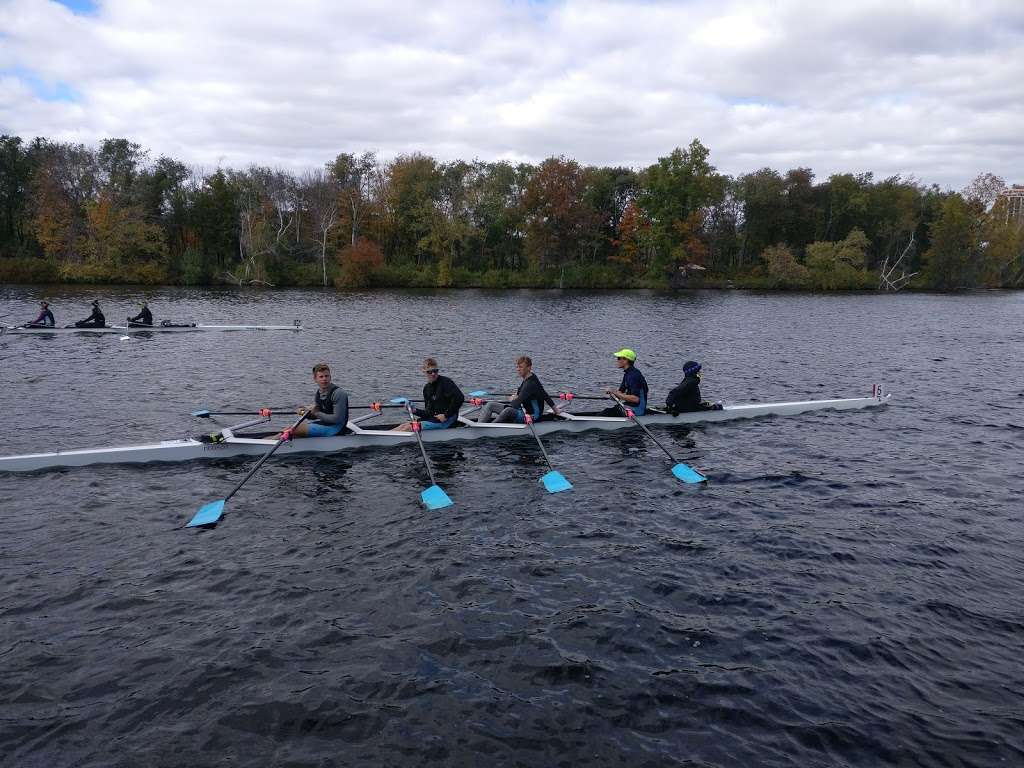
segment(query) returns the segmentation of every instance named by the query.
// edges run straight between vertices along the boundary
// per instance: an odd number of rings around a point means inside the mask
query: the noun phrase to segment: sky
[[[810,166],[820,181],[837,172],[911,176],[924,183],[959,189],[984,171],[1024,184],[1024,4],[1017,0],[907,0],[608,2],[597,0],[543,2],[515,0],[343,2],[339,0],[231,0],[0,0],[0,133],[95,144],[104,138],[127,137],[152,151],[200,167],[265,165],[299,171],[321,165],[342,152],[374,151],[386,159],[416,151],[438,159],[530,161],[562,154],[585,164],[644,167],[696,138],[710,149],[712,163],[726,174]]]

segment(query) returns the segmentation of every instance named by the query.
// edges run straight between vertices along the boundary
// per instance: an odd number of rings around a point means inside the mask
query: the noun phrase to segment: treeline
[[[767,168],[736,177],[719,174],[709,160],[709,150],[696,140],[643,169],[585,166],[561,156],[536,164],[472,161],[441,162],[420,153],[383,161],[373,154],[341,154],[321,168],[299,175],[265,167],[200,171],[169,157],[152,158],[141,146],[125,139],[107,139],[97,146],[0,136],[0,280],[31,282],[127,282],[153,284],[235,284],[371,286],[592,287],[738,286],[789,289],[1020,287],[1024,284],[1024,233],[998,200],[1002,179],[984,174],[960,194],[899,177],[875,180],[871,174],[837,174],[817,183],[812,170],[798,167],[783,174]]]

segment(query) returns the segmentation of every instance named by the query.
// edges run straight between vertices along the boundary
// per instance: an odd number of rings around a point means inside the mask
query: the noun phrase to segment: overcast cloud
[[[839,171],[903,174],[957,189],[984,170],[1024,184],[1024,2],[898,2],[593,2],[338,2],[326,0],[267,2],[125,0],[0,0],[0,133],[94,143],[105,137],[128,137],[153,151],[202,166],[263,164],[299,170],[322,164],[342,151],[376,150],[386,157],[417,150],[442,159],[530,160],[563,154],[588,164],[643,166],[698,137],[711,150],[712,162],[725,173],[810,166],[820,179]]]

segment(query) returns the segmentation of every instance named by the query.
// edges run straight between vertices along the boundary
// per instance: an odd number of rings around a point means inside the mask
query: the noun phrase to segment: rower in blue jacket
[[[643,375],[635,366],[637,356],[634,350],[627,348],[623,348],[614,354],[618,367],[623,370],[623,377],[619,389],[615,390],[606,387],[605,393],[613,395],[626,405],[631,407],[637,417],[644,414],[646,409],[649,391],[647,382]],[[600,415],[609,416],[619,416],[624,415],[618,406],[613,406],[603,410]]]

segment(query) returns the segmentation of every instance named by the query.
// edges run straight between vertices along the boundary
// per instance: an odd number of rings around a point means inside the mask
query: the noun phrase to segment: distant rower
[[[106,327],[105,318],[100,308],[98,300],[92,301],[92,312],[89,317],[74,324],[77,328],[99,327],[98,328]]]
[[[490,401],[484,404],[477,421],[485,424],[495,419],[498,423],[525,423],[523,408],[536,420],[540,418],[545,402],[551,407],[555,414],[559,412],[555,403],[532,370],[532,359],[524,355],[516,359],[517,373],[522,379],[515,396],[510,402]]]
[[[632,349],[624,348],[614,354],[618,367],[623,370],[623,378],[618,390],[606,389],[604,393],[614,395],[626,405],[630,405],[636,416],[640,416],[645,413],[649,391],[647,382],[641,372],[634,366],[637,355]],[[622,410],[616,406],[603,409],[601,415],[609,416],[622,415]]]
[[[309,417],[290,434],[297,438],[331,436],[341,434],[347,427],[349,411],[348,394],[337,385],[332,383],[331,369],[327,364],[320,362],[313,367],[313,378],[318,387],[314,397],[314,404],[309,407]],[[273,439],[280,439],[281,435],[277,434]]]
[[[414,408],[414,413],[421,421],[422,429],[427,430],[449,428],[455,424],[465,399],[462,392],[452,379],[440,375],[438,361],[431,356],[424,360],[422,370],[428,381],[423,389],[424,408]],[[394,431],[413,431],[412,423],[405,423],[396,427]]]
[[[55,327],[55,318],[49,307],[48,303],[43,300],[40,304],[41,310],[39,316],[34,320],[26,324],[29,327]]]
[[[141,311],[135,316],[128,319],[128,322],[134,324],[138,325],[153,326],[153,317],[151,312],[148,307],[146,302],[141,302]]]

